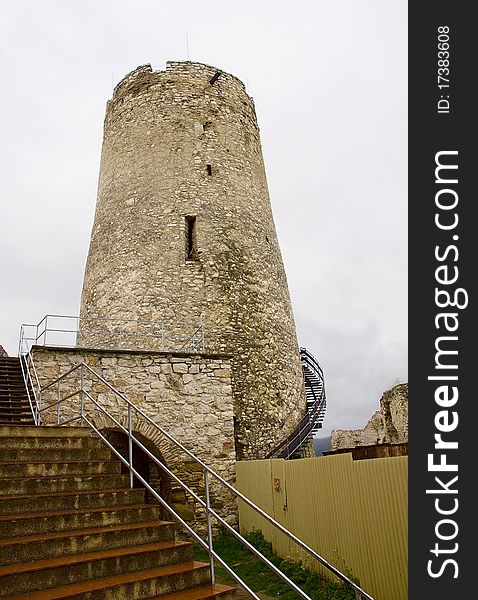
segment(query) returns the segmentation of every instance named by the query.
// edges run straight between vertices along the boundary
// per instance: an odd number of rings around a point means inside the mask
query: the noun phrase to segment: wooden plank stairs
[[[58,600],[62,599],[117,600],[151,599],[178,600],[235,599],[235,589],[224,585],[210,585],[210,565],[192,560],[192,543],[175,539],[174,523],[159,519],[159,505],[145,503],[145,490],[129,487],[129,476],[120,474],[121,464],[104,445],[84,428],[58,427],[34,427],[24,410],[12,410],[16,401],[24,403],[26,391],[17,385],[6,406],[0,405],[0,598],[8,600]],[[1,359],[0,368],[0,385],[8,379],[13,382],[14,360]]]

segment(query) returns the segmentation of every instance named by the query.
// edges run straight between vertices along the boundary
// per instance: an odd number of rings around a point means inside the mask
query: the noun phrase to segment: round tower
[[[295,425],[305,412],[304,385],[290,297],[272,215],[254,105],[240,80],[211,66],[190,62],[168,62],[165,71],[153,71],[150,65],[138,67],[117,85],[107,105],[96,211],[83,286],[79,344],[96,345],[86,318],[132,319],[146,322],[170,320],[179,333],[204,323],[205,352],[230,354],[233,358],[236,451],[238,458],[260,458]],[[137,337],[139,347],[156,349],[158,337]]]

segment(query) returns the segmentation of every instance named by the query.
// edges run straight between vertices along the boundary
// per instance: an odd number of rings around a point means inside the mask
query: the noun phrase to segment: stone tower
[[[205,324],[205,353],[225,353],[233,356],[236,450],[238,458],[259,458],[293,428],[305,412],[305,397],[296,332],[286,278],[273,221],[254,105],[239,79],[210,66],[191,62],[168,62],[165,71],[153,71],[150,65],[138,67],[117,85],[107,105],[96,211],[82,293],[81,318],[121,318],[151,321],[165,319],[184,324]],[[80,327],[79,345],[95,346],[95,339],[85,324]],[[158,340],[143,338],[142,345],[153,350]]]

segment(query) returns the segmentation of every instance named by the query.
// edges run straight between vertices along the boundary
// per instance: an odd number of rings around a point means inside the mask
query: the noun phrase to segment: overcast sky
[[[0,342],[12,356],[17,352],[18,330],[22,322],[38,323],[45,314],[77,314],[95,205],[105,106],[115,84],[137,65],[148,63],[161,70],[167,60],[191,60],[211,64],[240,78],[255,101],[271,198],[297,324],[300,345],[306,346],[322,364],[326,378],[328,405],[322,436],[334,429],[362,427],[377,408],[382,391],[407,377],[407,4],[405,0],[216,1],[110,0],[0,0],[0,169]]]

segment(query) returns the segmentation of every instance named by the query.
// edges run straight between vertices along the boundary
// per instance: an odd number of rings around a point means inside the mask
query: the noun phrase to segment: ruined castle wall
[[[120,351],[34,347],[33,354],[40,384],[45,386],[83,361],[136,405],[150,418],[228,481],[233,482],[235,475],[235,461],[231,365],[229,356],[217,355]],[[144,420],[133,418],[133,429],[154,444],[169,468],[202,497],[204,497],[202,469]],[[122,426],[127,428],[127,406],[105,386],[85,372],[85,384],[91,395],[119,421]],[[231,496],[213,483],[213,497],[215,505],[228,520],[235,522],[237,506]],[[118,429],[117,425],[85,400],[86,413],[99,429]],[[60,415],[62,422],[79,414],[80,398],[78,394],[61,405]],[[80,388],[81,371],[77,370],[61,382],[62,399]],[[44,392],[43,405],[47,406],[57,400],[57,385]],[[42,414],[42,424],[55,424],[57,416],[56,407]],[[201,508],[190,499],[189,512],[193,518],[200,518]]]
[[[399,384],[384,392],[380,400],[380,410],[374,414],[363,429],[347,430],[333,430],[331,436],[331,446],[333,450],[351,448],[355,446],[371,445],[389,443],[408,443],[408,384]]]
[[[239,458],[259,458],[297,423],[306,407],[296,333],[286,278],[272,216],[258,128],[253,102],[238,79],[205,64],[169,62],[165,71],[154,72],[149,65],[137,68],[118,84],[107,106],[96,212],[84,281],[81,308],[81,317],[112,317],[153,321],[163,319],[205,325],[206,351],[233,355],[233,385],[237,451]],[[96,341],[85,322],[81,326],[80,345],[94,347]],[[140,347],[154,349],[151,341],[145,341]]]

